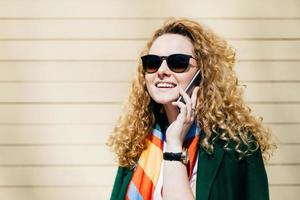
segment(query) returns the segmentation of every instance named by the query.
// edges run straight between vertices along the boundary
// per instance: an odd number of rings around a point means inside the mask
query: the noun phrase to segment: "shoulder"
[[[226,140],[221,139],[219,135],[215,134],[210,140],[210,142],[213,146],[213,150],[212,155],[216,153],[220,154],[221,151],[222,155],[222,160],[221,164],[224,169],[232,171],[232,169],[236,170],[240,170],[245,171],[248,165],[254,165],[262,167],[264,166],[264,164],[261,150],[253,135],[248,134],[248,143],[245,143],[243,139],[237,140],[230,139],[226,141]],[[211,156],[212,159],[215,156]]]
[[[257,155],[261,154],[260,146],[255,137],[251,132],[245,133],[240,133],[236,134],[233,138],[222,138],[221,135],[226,130],[222,129],[217,129],[220,133],[220,134],[218,134],[214,133],[210,139],[211,143],[215,146],[221,147],[224,149],[225,153],[231,155],[235,155],[239,157],[239,159],[244,158],[251,158],[251,155]]]

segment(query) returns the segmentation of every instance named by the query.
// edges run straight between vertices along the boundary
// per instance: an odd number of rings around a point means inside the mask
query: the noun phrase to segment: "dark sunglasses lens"
[[[145,72],[152,73],[156,72],[160,66],[161,62],[160,57],[155,55],[146,55],[141,57],[142,61],[143,68]]]
[[[168,65],[171,70],[175,72],[180,73],[185,71],[189,65],[190,56],[182,54],[173,54],[168,57]]]

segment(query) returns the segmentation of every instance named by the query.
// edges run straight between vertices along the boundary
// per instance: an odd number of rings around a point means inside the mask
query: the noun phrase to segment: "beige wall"
[[[266,167],[268,172],[272,199],[277,200],[283,199],[296,200],[300,194],[300,96],[300,0],[239,0],[217,1],[205,0],[181,1],[177,0],[161,1],[122,0],[118,1],[56,0],[28,0],[24,1],[12,0],[0,0],[0,192],[0,199],[11,200],[91,200],[108,199],[116,170],[112,154],[106,148],[104,143],[120,111],[121,102],[125,99],[128,92],[129,82],[132,78],[139,52],[153,31],[169,16],[190,17],[206,24],[230,42],[237,50],[238,61],[236,70],[242,82],[247,85],[245,97],[255,114],[263,116],[264,122],[273,129],[280,143],[279,150]]]

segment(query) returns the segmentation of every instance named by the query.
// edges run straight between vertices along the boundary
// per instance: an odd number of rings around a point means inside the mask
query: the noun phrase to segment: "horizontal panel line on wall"
[[[119,80],[115,81],[111,81],[93,80],[90,81],[86,80],[55,80],[51,81],[45,80],[46,81],[40,80],[30,80],[26,81],[20,80],[11,80],[7,81],[0,81],[0,85],[2,83],[36,83],[125,83],[127,84],[131,82],[129,81],[125,81]],[[290,81],[277,81],[280,82],[289,82],[296,83],[300,82],[300,80],[292,80]],[[274,82],[272,81],[265,81],[268,82]]]
[[[5,146],[26,146],[45,146],[101,146],[104,144],[102,143],[58,143],[41,143],[37,144],[29,143],[4,143],[6,144],[0,143],[0,147]],[[280,142],[277,144],[281,146],[283,145],[292,146],[300,146],[300,143],[294,142],[296,143]]]
[[[18,40],[22,39],[26,40],[27,39],[37,40],[43,39],[72,40],[76,39],[80,40],[85,39],[113,39],[146,39],[151,37],[150,33],[162,24],[163,24],[163,20],[79,20],[75,21],[69,20],[49,20],[39,21],[29,20],[25,21],[20,20],[8,21],[0,20],[0,38],[5,39],[14,39]],[[246,39],[252,40],[256,38],[259,40],[265,40],[280,38],[284,39],[299,38],[300,36],[300,30],[296,28],[300,25],[300,20],[272,20],[227,20],[221,19],[223,20],[198,20],[198,22],[208,27],[216,33],[224,38],[228,39],[232,38],[233,40]]]
[[[118,61],[114,62],[109,61],[97,62],[39,62],[32,62],[0,62],[0,81],[6,82],[7,81],[18,81],[22,82],[29,81],[59,81],[57,82],[66,81],[80,81],[81,83],[93,81],[97,82],[122,83],[128,83],[136,76],[137,65],[136,61],[122,62]],[[293,81],[300,81],[299,73],[300,75],[300,61],[296,62],[280,62],[242,61],[238,61],[235,66],[236,73],[241,81],[245,81],[249,83],[254,82],[258,82],[273,81],[271,83]],[[107,76],[107,74],[114,74],[114,76]],[[123,66],[120,68],[120,64]]]
[[[22,20],[8,21],[0,20],[0,32],[2,32],[0,38],[7,39],[34,39],[32,40],[39,39],[67,39],[65,40],[74,39],[97,39],[146,39],[151,37],[150,33],[162,24],[163,24],[163,20],[85,20],[46,20],[42,21],[26,20],[28,21]],[[252,40],[256,38],[259,40],[265,40],[280,38],[284,39],[299,38],[300,36],[300,30],[296,28],[300,25],[300,20],[272,20],[223,20],[198,20],[196,21],[208,27],[216,33],[226,39],[232,38],[233,40],[246,39]]]
[[[299,145],[300,147],[300,143],[296,142],[295,143],[285,142],[280,142],[279,144],[280,146],[284,145],[289,146],[294,146],[292,145],[297,146]]]
[[[24,144],[11,144],[5,143],[7,144],[0,144],[0,147],[5,146],[25,146],[23,147],[30,146],[44,146],[42,147],[47,146],[78,146],[76,147],[81,146],[103,146],[103,143],[89,143],[83,144],[85,143],[81,143],[75,144],[77,143],[71,143],[73,144],[67,143],[63,144],[63,143],[58,144],[54,143],[47,143],[31,144],[28,143]],[[294,144],[296,143],[291,143]]]
[[[272,125],[300,125],[300,122],[264,122],[265,124]]]
[[[1,164],[0,167],[3,168],[27,168],[36,167],[40,168],[51,167],[63,167],[61,168],[68,167],[115,167],[118,165],[114,164],[110,164],[106,163],[100,164],[94,164],[90,163],[92,164]],[[292,163],[291,165],[293,165]]]
[[[135,62],[138,60],[134,59],[91,59],[0,59],[0,62]],[[268,58],[262,59],[250,58],[252,59],[244,58],[239,58],[241,59],[236,59],[236,63],[239,62],[299,62],[300,60],[300,59],[291,58],[283,59],[284,58],[276,59],[272,59]]]
[[[43,105],[48,105],[46,104],[53,105],[86,105],[98,105],[105,104],[105,105],[109,104],[118,105],[122,104],[122,102],[113,102],[99,101],[95,101],[87,102],[89,101],[75,102],[42,102],[35,101],[37,102],[32,101],[34,102],[0,102],[0,105],[18,105],[23,104],[32,105],[30,104],[36,105],[34,104]]]
[[[93,166],[98,165],[109,164],[109,166],[116,164],[113,153],[109,149],[106,145],[90,146],[86,145],[76,146],[75,145],[69,146],[55,145],[23,146],[10,146],[0,146],[1,150],[1,156],[0,163],[1,165],[18,166],[63,166],[75,165],[86,166],[92,165]],[[295,156],[300,152],[300,145],[279,145],[278,151],[274,152],[275,153],[267,163],[270,165],[288,165],[286,166],[295,165],[300,165],[300,159]]]
[[[5,144],[0,143],[0,147],[5,146],[38,146],[103,146],[103,143],[37,143],[39,144],[33,143],[3,143]],[[279,145],[282,146],[290,146],[292,145],[297,146],[299,145],[300,147],[300,143],[294,142],[295,143],[283,142],[279,142]],[[0,125],[1,127],[1,123]]]
[[[34,126],[44,126],[61,125],[66,125],[70,126],[75,125],[73,126],[80,125],[90,125],[94,126],[105,125],[110,125],[112,126],[116,124],[114,123],[102,122],[104,123],[0,123],[0,126],[8,126],[6,125],[13,126],[29,126],[27,125]],[[264,122],[264,124],[269,125],[300,125],[300,122]]]
[[[253,104],[299,104],[300,102],[298,101],[283,101],[285,102],[279,101],[245,101],[246,103]]]
[[[106,146],[102,143],[37,143],[39,144],[33,143],[0,143],[0,147],[5,146],[39,146],[104,146],[102,145]],[[281,146],[300,146],[300,143],[296,142],[291,143],[287,142],[279,142],[278,144]],[[0,125],[1,127],[1,123]]]
[[[30,103],[34,102],[41,103],[64,103],[71,102],[81,104],[81,103],[85,104],[94,102],[98,104],[102,102],[108,104],[111,102],[120,103],[127,99],[128,93],[130,87],[129,82],[127,83],[84,83],[4,83],[0,84],[0,89],[2,93],[0,96],[0,101],[3,104],[26,102]],[[300,87],[300,83],[246,83],[241,81],[239,86],[246,88],[245,93],[245,101],[249,103],[263,104],[261,103],[269,104],[271,103],[276,104],[285,102],[290,104],[299,102],[300,98],[299,94],[294,92]]]
[[[125,60],[129,59],[134,60],[138,60],[139,54],[144,49],[146,41],[133,41],[125,40],[123,41],[96,41],[92,42],[84,41],[51,41],[46,42],[38,41],[0,41],[0,51],[3,51],[0,55],[1,60],[53,60],[98,60]],[[230,45],[237,51],[237,58],[251,60],[263,60],[267,59],[272,60],[300,60],[300,55],[296,52],[300,52],[300,41],[229,41]]]
[[[0,173],[3,177],[0,181],[0,185],[67,185],[96,185],[111,186],[115,177],[117,169],[117,165],[114,167],[108,166],[98,167],[51,167],[47,168],[41,167],[15,167],[11,168],[7,167],[0,167]],[[291,166],[266,166],[266,170],[268,174],[270,179],[269,183],[283,184],[299,184],[299,174],[297,173],[299,170],[299,166]]]
[[[24,125],[18,124],[10,125],[0,124],[0,144],[45,144],[47,141],[47,144],[91,144],[100,143],[102,146],[107,140],[114,127],[114,124],[106,125],[82,125],[78,124],[66,125],[53,124],[49,125]],[[300,144],[300,134],[293,134],[296,132],[300,132],[300,125],[294,124],[288,124],[280,125],[268,124],[271,128],[278,141],[277,143],[285,145],[292,145],[295,143]]]
[[[26,21],[27,20],[35,20],[39,21],[50,20],[88,20],[86,21],[95,20],[164,20],[167,18],[165,17],[0,17],[0,20],[8,20],[6,21],[15,20],[22,20]],[[300,17],[195,17],[190,17],[187,19],[196,20],[266,20],[270,21],[279,20],[300,20]]]
[[[300,80],[244,80],[240,79],[240,81],[242,81],[244,83],[300,83]]]
[[[145,39],[150,37],[150,33],[163,23],[163,20],[91,20],[92,21],[84,20],[44,20],[41,24],[41,21],[28,20],[26,21],[22,20],[8,21],[0,20],[0,32],[2,32],[0,38],[7,39],[39,39],[59,39],[67,39],[65,40],[74,39],[124,39]],[[300,30],[296,28],[300,25],[300,20],[272,20],[227,20],[221,19],[223,20],[199,20],[199,22],[211,28],[215,32],[224,38],[236,40],[243,39],[248,39],[252,40],[256,38],[260,40],[275,38],[289,39],[294,38],[296,39],[300,37]]]
[[[95,188],[104,187],[109,187],[105,185],[0,185],[0,188],[87,188],[94,187],[92,188],[97,187]]]
[[[130,59],[117,59],[119,60],[111,59],[0,59],[0,62],[135,62],[138,60]],[[300,59],[237,59],[236,62],[299,62],[300,60]]]
[[[15,126],[22,125],[32,125],[36,126],[45,125],[113,125],[116,123],[103,122],[101,123],[0,123],[0,127],[2,125],[11,125]]]
[[[137,60],[129,59],[120,59],[116,60],[108,59],[75,59],[77,60],[69,59],[62,59],[58,60],[54,59],[48,60],[50,59],[42,59],[44,60],[38,59],[25,59],[27,60],[21,59],[12,59],[8,60],[2,59],[0,62],[49,62],[53,63],[62,62],[134,62]],[[277,59],[276,61],[278,61]],[[299,60],[300,62],[300,59]]]
[[[83,167],[83,168],[87,167],[91,168],[89,167],[117,167],[117,163],[113,164],[109,163],[97,164],[90,163],[92,164],[1,164],[0,167],[3,168],[38,168],[43,167],[41,168],[50,167],[57,167],[61,168],[74,167]],[[300,163],[268,163],[270,164],[265,164],[265,166],[300,166]]]
[[[62,18],[75,17],[103,17],[116,18],[129,17],[134,18],[143,17],[160,17],[160,18],[172,16],[177,17],[184,16],[193,18],[206,17],[242,17],[246,18],[253,17],[261,17],[265,18],[278,17],[282,18],[289,17],[299,17],[299,5],[297,0],[290,0],[283,3],[280,1],[269,0],[261,1],[239,1],[235,0],[227,1],[192,1],[186,2],[175,0],[177,1],[103,1],[60,1],[59,4],[55,1],[26,1],[26,4],[18,1],[5,1],[1,2],[1,17],[19,18],[22,17],[38,18],[45,17],[58,17]]]
[[[269,186],[282,186],[287,187],[296,186],[300,186],[300,184],[278,184],[272,183],[274,184],[269,184]]]
[[[34,104],[41,105],[103,105],[101,104],[110,105],[120,105],[124,102],[123,101],[113,101],[115,102],[108,101],[110,102],[102,101],[90,101],[92,102],[86,101],[79,101],[67,102],[69,101],[61,102],[49,102],[47,101],[43,102],[35,101],[29,102],[25,102],[19,101],[21,102],[0,102],[0,105],[36,105]],[[289,104],[300,104],[300,101],[245,101],[245,103],[258,105],[265,104],[282,104],[280,105]],[[127,99],[125,97],[124,101]]]
[[[120,114],[121,110],[124,105],[120,104],[88,104],[84,105],[76,104],[37,104],[6,104],[4,105],[0,105],[1,112],[0,118],[0,122],[5,123],[12,123],[16,122],[23,123],[71,123],[115,123]],[[290,104],[283,103],[279,104],[252,104],[247,106],[251,108],[253,116],[262,115],[266,123],[267,122],[290,122],[299,123],[300,104]]]
[[[106,146],[105,144],[101,143],[58,143],[37,143],[39,144],[33,143],[28,143],[24,144],[20,143],[9,143],[1,144],[0,142],[0,147],[4,147],[6,146],[10,147],[13,146],[22,147],[43,146],[41,147],[50,146],[74,146],[78,147],[83,146]],[[279,142],[278,144],[281,146],[300,146],[300,143],[294,142],[296,143]]]
[[[101,123],[0,123],[0,127],[2,125],[11,125],[16,126],[21,125],[19,126],[28,125],[38,126],[43,125],[113,125],[116,123],[103,122]],[[264,124],[273,125],[300,125],[300,122],[264,122]]]
[[[90,80],[92,81],[86,80],[8,80],[0,80],[0,84],[3,83],[123,83],[127,84],[132,82],[130,81],[117,80],[115,81],[97,80]],[[300,80],[242,80],[240,77],[239,79],[240,83],[281,83],[300,83]]]
[[[149,40],[150,38],[105,38],[12,38],[14,39],[8,38],[0,38],[0,41],[122,41],[126,40],[135,41],[140,41]],[[284,38],[280,37],[257,38],[258,37],[248,38],[234,38],[222,37],[227,40],[242,41],[296,41],[300,40],[300,38],[292,38],[288,37]]]
[[[0,188],[94,188],[105,187],[109,187],[111,186],[95,185],[1,185]],[[300,184],[276,184],[272,183],[268,185],[271,186],[278,186],[285,187],[300,186]]]
[[[43,83],[4,83],[0,84],[0,89],[2,92],[0,96],[0,101],[3,104],[27,102],[28,103],[37,102],[38,104],[45,103],[53,104],[54,103],[66,103],[70,102],[78,104],[89,104],[93,102],[99,104],[99,103],[108,104],[111,102],[120,103],[127,99],[130,88],[130,83],[110,83],[106,82],[100,83]],[[300,83],[246,83],[241,81],[239,86],[245,88],[245,101],[249,103],[263,104],[261,103],[270,104],[279,104],[284,103],[291,104],[300,103],[300,98],[299,94],[294,92],[300,87]]]
[[[265,165],[267,166],[300,166],[300,163],[269,163],[267,164]]]

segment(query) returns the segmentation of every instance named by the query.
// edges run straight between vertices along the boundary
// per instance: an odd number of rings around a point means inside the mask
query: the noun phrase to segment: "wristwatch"
[[[189,160],[188,152],[186,148],[183,148],[182,152],[177,153],[169,152],[164,152],[163,154],[163,158],[164,160],[175,161],[181,161],[184,165],[188,164]]]

